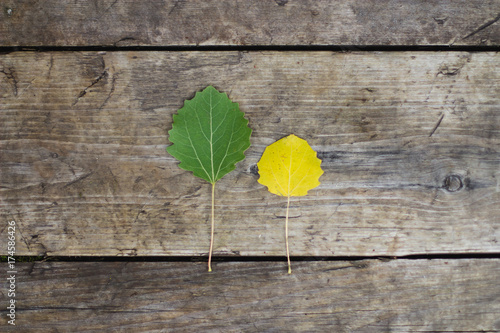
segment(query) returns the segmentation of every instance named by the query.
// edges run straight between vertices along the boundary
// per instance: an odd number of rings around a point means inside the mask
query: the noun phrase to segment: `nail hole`
[[[252,164],[254,165],[251,165],[249,169],[250,173],[251,173],[257,176],[259,175],[258,171],[258,167],[257,164]]]
[[[463,188],[463,182],[460,175],[448,175],[445,179],[443,184],[443,188],[448,191],[450,192],[454,192],[458,191]]]

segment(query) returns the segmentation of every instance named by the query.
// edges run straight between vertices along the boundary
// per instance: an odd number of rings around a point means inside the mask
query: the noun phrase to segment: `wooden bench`
[[[15,263],[15,298],[2,288],[1,330],[7,332],[424,332],[500,332],[500,1],[326,1],[286,0],[264,1],[111,1],[5,1],[0,8],[0,159],[1,255],[8,255],[8,222],[16,222],[16,260],[26,261],[26,256],[40,256],[33,261]],[[188,98],[212,84],[240,105],[253,131],[246,159],[218,183],[213,272],[205,270],[210,230],[210,185],[178,167],[176,160],[166,152],[173,116]],[[257,164],[266,146],[291,133],[306,139],[322,160],[321,185],[304,197],[293,198],[290,213],[290,240],[293,274],[288,275],[284,253],[284,210],[287,202],[259,184]],[[9,325],[8,299],[16,300],[16,326]],[[9,266],[4,256],[0,271],[8,277]]]

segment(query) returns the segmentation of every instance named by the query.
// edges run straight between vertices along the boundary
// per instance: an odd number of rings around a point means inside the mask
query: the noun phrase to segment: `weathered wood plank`
[[[389,0],[366,1],[290,0],[261,1],[231,0],[198,0],[194,1],[158,0],[145,2],[108,0],[86,1],[53,0],[45,1],[9,1],[3,2],[0,14],[0,46],[7,46],[161,46],[184,45],[421,45],[500,45],[500,0],[439,1]]]
[[[301,262],[294,265],[294,274],[287,275],[285,262],[215,263],[215,272],[206,274],[204,263],[142,263],[138,262],[52,263],[19,264],[16,288],[17,311],[16,326],[12,331],[69,332],[77,328],[86,332],[122,331],[131,332],[301,332],[498,332],[500,328],[500,286],[497,278],[500,273],[500,259],[460,260],[397,260],[386,262],[371,260],[351,262]],[[6,324],[6,308],[0,310],[4,331],[9,331]]]
[[[283,255],[285,201],[257,183],[256,165],[266,145],[292,132],[308,140],[323,161],[322,185],[305,197],[294,198],[291,208],[290,237],[291,255],[401,255],[425,253],[500,252],[500,111],[500,55],[496,53],[403,53],[257,52],[64,52],[32,53],[20,52],[0,57],[0,113],[2,128],[0,135],[0,175],[1,220],[16,220],[18,228],[18,255],[199,255],[208,252],[210,185],[178,168],[175,160],[165,152],[172,116],[193,93],[212,83],[240,104],[254,130],[246,159],[217,184],[215,255]],[[1,228],[0,248],[5,252],[6,228]]]

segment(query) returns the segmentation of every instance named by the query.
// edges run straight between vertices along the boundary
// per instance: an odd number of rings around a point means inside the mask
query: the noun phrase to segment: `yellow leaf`
[[[321,166],[321,160],[317,158],[317,154],[309,145],[306,141],[292,134],[284,138],[277,141],[266,148],[262,157],[258,163],[258,167],[260,176],[258,182],[266,186],[271,193],[283,196],[306,196],[308,191],[320,185],[319,178],[323,173]]]
[[[323,173],[321,166],[321,160],[317,158],[317,154],[309,145],[306,141],[292,134],[268,146],[265,150],[261,159],[258,163],[260,177],[258,181],[263,185],[267,186],[270,192],[279,195],[287,197],[287,203],[285,219],[285,235],[286,253],[288,264],[288,273],[291,274],[291,270],[290,255],[288,237],[288,223],[290,200],[290,196],[306,196],[308,191],[320,185],[319,178]]]

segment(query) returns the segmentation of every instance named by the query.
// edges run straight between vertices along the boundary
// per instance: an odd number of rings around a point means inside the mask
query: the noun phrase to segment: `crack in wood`
[[[4,69],[0,70],[0,73],[3,73],[6,77],[8,81],[12,86],[14,96],[17,96],[18,94],[18,86],[17,81],[14,75],[15,71],[11,68],[9,68],[8,71]]]
[[[118,44],[122,42],[130,41],[134,41],[137,39],[133,37],[124,37],[120,39],[114,43],[113,42],[113,46],[118,47]]]
[[[52,53],[50,56],[50,59],[49,66],[47,74],[47,78],[50,78],[53,67],[54,62],[53,55]]]
[[[168,14],[169,15],[171,15],[177,8],[182,9],[183,5],[184,7],[185,1],[186,0],[176,0],[174,4]]]
[[[108,95],[102,104],[100,105],[99,110],[103,110],[102,109],[107,103],[113,94],[115,90],[116,79],[117,79],[115,74],[112,79],[110,93],[109,91]]]
[[[442,114],[438,121],[431,132],[429,136],[429,137],[433,137],[432,136],[436,131],[440,125],[444,117],[444,114]]]
[[[95,172],[93,171],[90,172],[74,180],[69,182],[65,185],[62,187],[64,188],[68,187],[76,183],[85,179],[90,176]]]
[[[487,28],[493,24],[500,20],[500,12],[495,18],[489,21],[482,25],[478,28],[470,33],[464,37],[462,38],[465,39],[466,39],[474,35]]]
[[[88,89],[89,89],[95,85],[108,75],[108,72],[106,68],[101,74],[101,75],[94,80],[93,79],[92,83],[79,93],[79,94],[73,103],[72,106],[75,106],[78,102],[80,98],[86,95]]]

